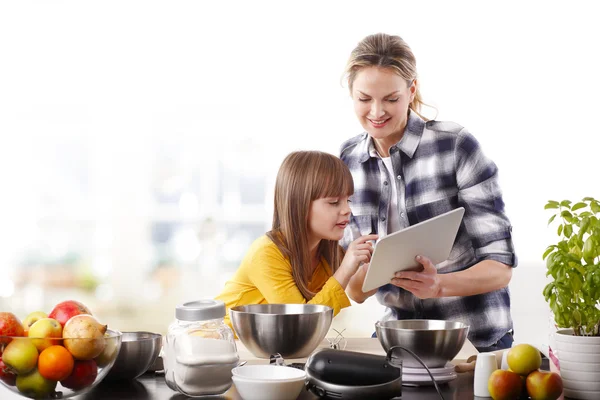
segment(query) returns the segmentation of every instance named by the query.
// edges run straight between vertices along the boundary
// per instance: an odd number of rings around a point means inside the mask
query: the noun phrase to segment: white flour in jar
[[[167,381],[171,380],[180,392],[194,396],[216,394],[222,394],[232,386],[232,377],[231,370],[238,365],[239,359],[235,344],[227,340],[208,338],[192,335],[181,335],[171,343],[167,343],[166,357],[173,375]]]

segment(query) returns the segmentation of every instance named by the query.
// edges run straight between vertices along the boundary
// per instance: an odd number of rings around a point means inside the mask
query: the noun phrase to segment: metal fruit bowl
[[[159,354],[162,347],[162,337],[160,334],[148,332],[123,332],[121,347],[116,360],[112,368],[105,379],[110,380],[133,380],[145,373],[148,369],[155,361]]]
[[[319,345],[329,330],[333,316],[333,309],[327,306],[304,304],[255,304],[235,307],[230,310],[230,315],[233,327],[238,337],[250,352],[258,358],[268,358],[273,354],[278,353],[285,358],[303,358],[311,354]]]
[[[104,379],[113,366],[121,345],[121,332],[108,329],[103,338],[92,339],[72,338],[45,338],[0,336],[0,352],[3,358],[2,363],[13,364],[12,369],[0,363],[0,384],[9,390],[23,397],[41,399],[67,398],[83,394],[91,389]],[[80,349],[96,349],[89,359],[82,360],[74,359],[70,353],[74,346]],[[0,391],[0,399],[4,397]]]
[[[391,320],[383,322],[377,322],[375,326],[377,337],[386,352],[393,346],[402,346],[413,352],[430,368],[439,368],[443,367],[456,356],[461,349],[467,337],[469,326],[461,322],[437,320]],[[422,368],[421,364],[406,352],[397,349],[393,353],[393,357],[402,357],[403,367],[416,368]]]

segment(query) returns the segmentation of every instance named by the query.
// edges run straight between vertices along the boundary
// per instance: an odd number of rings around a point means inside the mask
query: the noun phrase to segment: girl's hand
[[[373,245],[371,241],[377,240],[378,235],[374,234],[362,236],[350,243],[340,266],[340,269],[345,269],[353,276],[361,263],[369,263],[374,249]]]
[[[422,256],[417,256],[416,261],[423,265],[423,270],[420,272],[408,271],[397,272],[391,282],[395,286],[402,288],[412,293],[420,299],[435,298],[440,297],[441,289],[440,279],[437,273],[437,270],[430,260],[426,257]]]

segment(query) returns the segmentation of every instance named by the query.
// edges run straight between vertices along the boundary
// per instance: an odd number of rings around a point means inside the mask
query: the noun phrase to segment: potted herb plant
[[[546,260],[547,274],[552,280],[545,286],[543,294],[551,309],[558,329],[554,338],[565,389],[565,396],[583,399],[589,398],[600,399],[600,201],[588,196],[581,201],[574,203],[568,200],[547,202],[545,209],[555,210],[547,224],[558,223],[557,232],[559,239],[557,243],[548,246],[542,257]]]

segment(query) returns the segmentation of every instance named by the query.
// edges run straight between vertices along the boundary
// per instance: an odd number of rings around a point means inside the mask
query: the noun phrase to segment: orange
[[[74,359],[70,352],[62,346],[58,345],[54,345],[45,349],[40,353],[38,361],[38,371],[44,378],[55,381],[59,381],[68,378],[72,371],[74,366]]]

